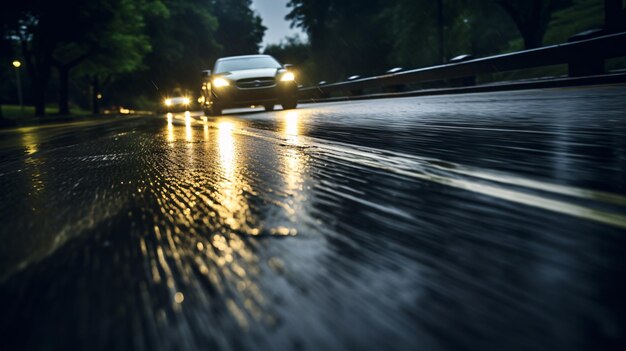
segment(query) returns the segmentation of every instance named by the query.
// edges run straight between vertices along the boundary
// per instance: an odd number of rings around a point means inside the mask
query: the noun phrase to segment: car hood
[[[251,78],[274,78],[279,70],[275,68],[261,68],[263,69],[258,69],[240,70],[222,73],[216,76],[222,76],[230,80],[234,80],[234,81],[242,79]]]

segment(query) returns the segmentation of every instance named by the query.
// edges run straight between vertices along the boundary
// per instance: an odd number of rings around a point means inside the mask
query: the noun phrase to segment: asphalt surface
[[[392,99],[305,105],[296,110],[268,112],[232,111],[224,116],[203,120],[199,113],[105,119],[0,131],[0,349],[5,350],[210,350],[260,349],[265,350],[626,350],[626,86],[617,86]]]

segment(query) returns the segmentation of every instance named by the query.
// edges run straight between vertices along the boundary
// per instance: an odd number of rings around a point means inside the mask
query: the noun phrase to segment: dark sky
[[[296,28],[292,29],[290,27],[290,22],[284,19],[285,15],[289,12],[290,9],[286,7],[288,0],[253,0],[252,8],[260,14],[263,20],[263,23],[267,28],[263,42],[265,44],[263,45],[277,43],[286,36],[290,36],[296,33],[300,34],[301,38],[305,39],[306,35]]]

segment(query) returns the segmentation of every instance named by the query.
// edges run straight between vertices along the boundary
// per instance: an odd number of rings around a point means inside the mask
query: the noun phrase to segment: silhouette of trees
[[[278,44],[268,44],[264,50],[264,54],[271,55],[276,58],[282,63],[287,63],[297,65],[306,62],[310,56],[310,49],[308,43],[302,41],[298,35],[286,38]]]
[[[216,34],[216,38],[222,47],[220,54],[224,56],[251,54],[255,54],[259,52],[261,42],[263,38],[266,28],[263,26],[261,18],[250,9],[251,0],[211,0],[213,12],[217,19],[219,24]]]
[[[28,75],[37,115],[44,115],[49,87],[58,79],[59,110],[63,114],[69,113],[69,102],[89,89],[95,113],[98,109],[97,93],[109,88],[108,98],[130,105],[137,101],[156,101],[173,90],[197,89],[200,70],[209,68],[217,57],[257,53],[265,30],[260,17],[250,9],[251,0],[45,0],[21,0],[4,4],[0,16],[0,43],[4,43],[3,55],[13,51],[24,60],[24,70]],[[565,7],[569,9],[594,0],[443,0],[442,21],[438,21],[437,2],[430,0],[289,0],[287,20],[308,34],[308,44],[292,38],[266,48],[265,52],[284,62],[296,64],[310,82],[320,80],[341,80],[353,74],[367,75],[380,74],[392,67],[401,66],[408,68],[433,65],[460,54],[483,56],[519,48],[521,41],[526,49],[541,46],[553,13]],[[604,2],[607,27],[614,31],[624,27],[623,1],[618,0],[595,0],[594,5],[599,8]],[[444,33],[443,56],[439,45],[439,33]],[[566,11],[560,11],[554,22],[562,21]],[[570,33],[565,31],[557,35],[560,41]],[[82,83],[79,95],[71,88]],[[546,40],[553,41],[554,34],[551,30]],[[9,85],[0,83],[0,89],[6,90]]]
[[[288,37],[277,44],[271,44],[266,46],[263,53],[270,55],[278,59],[281,63],[294,65],[297,72],[297,80],[299,84],[310,84],[315,83],[310,80],[311,76],[312,62],[310,61],[311,53],[310,47],[307,42],[303,42],[299,36],[295,34],[295,36]]]
[[[251,0],[61,0],[57,1],[37,0],[22,0],[4,5],[0,17],[0,36],[10,41],[24,59],[25,67],[33,86],[33,99],[38,117],[44,115],[49,84],[52,79],[58,78],[59,112],[68,115],[70,94],[69,83],[73,76],[84,77],[91,87],[94,113],[97,109],[96,95],[104,82],[113,82],[125,87],[118,96],[125,92],[139,96],[147,89],[152,89],[157,80],[166,89],[180,86],[195,87],[199,70],[206,68],[219,55],[257,53],[265,30],[259,17],[250,8]]]
[[[61,114],[69,114],[68,95],[68,84],[71,70],[91,59],[93,66],[102,65],[104,61],[117,62],[114,66],[122,71],[137,68],[144,55],[150,48],[147,41],[147,36],[142,32],[145,14],[153,14],[152,9],[160,5],[159,0],[98,0],[94,1],[66,0],[53,2],[40,0],[25,0],[9,6],[8,13],[11,20],[6,22],[5,33],[15,40],[24,59],[26,68],[33,84],[34,99],[36,115],[41,116],[45,115],[46,91],[55,68],[59,78],[59,110]]]
[[[317,72],[320,79],[340,79],[353,74],[368,74],[379,72],[387,67],[386,57],[391,48],[385,21],[381,13],[388,2],[381,0],[291,0],[288,4],[292,9],[287,18],[296,26],[300,27],[308,33],[312,52],[312,57],[317,67],[324,67]]]
[[[198,90],[200,77],[199,72],[210,67],[217,58],[221,56],[258,53],[265,29],[262,25],[260,17],[249,8],[251,0],[162,0],[169,11],[167,18],[149,21],[146,30],[150,37],[152,51],[146,55],[144,69],[118,78],[114,83],[110,94],[119,102],[126,104],[135,104],[139,102],[144,105],[150,105],[146,102],[160,102],[164,96]]]
[[[508,14],[517,27],[523,39],[525,48],[529,49],[542,46],[544,36],[551,18],[552,13],[557,10],[571,4],[571,0],[495,0]]]
[[[459,54],[471,54],[475,56],[484,56],[511,50],[516,47],[518,37],[527,49],[541,46],[553,14],[573,4],[573,0],[442,0],[443,18],[439,21],[438,2],[430,0],[390,0],[386,1],[370,0],[289,0],[290,13],[286,17],[293,25],[301,28],[308,34],[315,73],[319,79],[328,80],[342,79],[351,74],[383,73],[385,69],[396,66],[413,67],[427,66],[440,63]],[[613,17],[614,28],[618,28],[624,11],[618,9]],[[613,8],[620,8],[619,0],[603,0],[607,4],[613,4]],[[441,51],[439,37],[441,32],[445,40]],[[591,0],[581,0],[576,3],[579,7],[584,2],[591,4]]]

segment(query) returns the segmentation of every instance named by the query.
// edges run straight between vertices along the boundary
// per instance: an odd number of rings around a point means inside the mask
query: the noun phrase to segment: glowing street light
[[[18,96],[20,107],[21,115],[23,116],[24,114],[23,101],[21,83],[19,69],[21,66],[21,62],[18,60],[14,60],[12,63],[15,69],[16,73]]]

